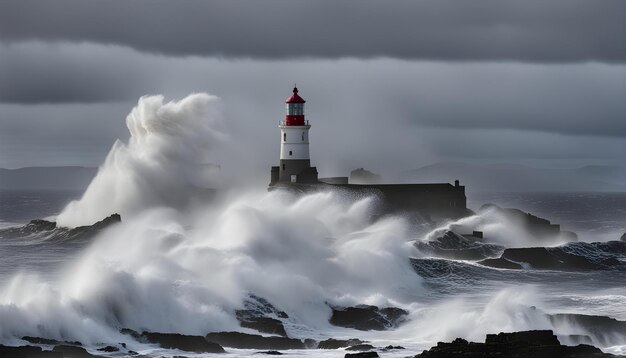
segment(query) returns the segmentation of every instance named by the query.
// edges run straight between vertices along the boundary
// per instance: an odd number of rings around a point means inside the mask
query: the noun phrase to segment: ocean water
[[[116,142],[86,192],[0,192],[0,302],[0,345],[24,345],[23,335],[67,341],[79,341],[93,354],[123,357],[126,348],[119,354],[96,351],[106,345],[123,346],[150,357],[207,356],[160,348],[120,333],[120,329],[198,335],[223,331],[242,331],[235,313],[251,295],[262,297],[289,317],[280,317],[288,335],[298,339],[359,338],[376,346],[399,345],[407,349],[381,353],[384,358],[412,356],[438,343],[459,337],[482,342],[486,334],[536,329],[551,329],[565,342],[572,335],[585,335],[606,352],[626,353],[626,333],[597,331],[571,322],[553,322],[548,314],[567,313],[599,315],[626,320],[626,269],[578,272],[493,269],[470,261],[441,259],[419,251],[415,244],[456,223],[489,232],[487,243],[518,247],[536,246],[521,226],[491,211],[429,229],[404,216],[375,217],[373,198],[351,198],[334,191],[299,195],[278,191],[268,192],[263,182],[255,189],[242,189],[222,180],[218,195],[207,195],[206,189],[220,184],[220,177],[205,164],[222,162],[212,151],[230,136],[219,131],[220,112],[217,98],[200,93],[166,104],[161,96],[143,96],[125,120],[131,136],[127,142]],[[475,194],[468,188],[470,208],[477,209],[485,202],[527,210],[577,232],[583,241],[617,240],[625,230],[625,194],[560,193],[556,194]],[[349,307],[362,304],[402,308],[408,312],[407,320],[398,327],[383,331],[362,331],[330,325],[331,307]],[[92,224],[116,212],[123,220],[93,236],[70,235],[63,228],[55,231],[16,231],[10,228],[36,218],[54,216],[61,227],[75,227]],[[345,349],[285,351],[288,356],[344,357]],[[226,348],[231,357],[251,356],[255,351]],[[577,246],[583,257],[597,254],[581,245]],[[609,262],[623,264],[624,255],[617,252]]]
[[[376,346],[401,345],[407,350],[386,352],[382,356],[401,357],[418,353],[441,340],[450,340],[458,336],[481,341],[483,333],[542,328],[555,329],[540,318],[533,318],[533,306],[547,313],[577,313],[608,316],[626,321],[626,276],[624,272],[564,272],[525,270],[501,270],[484,267],[471,262],[422,257],[418,252],[409,250],[400,255],[415,259],[415,281],[407,280],[402,269],[392,268],[389,276],[381,275],[383,281],[396,276],[401,283],[388,289],[363,279],[364,285],[371,284],[374,291],[372,295],[359,292],[360,288],[340,281],[362,279],[350,273],[333,283],[323,282],[318,284],[333,290],[345,283],[347,291],[342,294],[351,296],[350,288],[355,289],[355,296],[374,304],[392,304],[409,309],[411,321],[398,329],[385,332],[364,332],[318,324],[316,319],[304,318],[298,309],[286,326],[289,334],[301,338],[356,337],[370,341]],[[493,203],[505,207],[516,207],[547,218],[568,230],[576,231],[586,242],[620,238],[618,234],[624,231],[626,219],[620,220],[619,212],[626,206],[626,194],[568,193],[503,193],[470,196],[469,206],[476,209],[484,203]],[[0,282],[6,290],[15,290],[16,281],[43,289],[38,285],[62,287],[68,283],[68,270],[94,269],[84,262],[96,251],[122,255],[116,246],[102,248],[103,240],[114,240],[110,234],[89,241],[69,242],[56,242],[37,235],[19,241],[0,239]],[[23,224],[34,218],[54,218],[69,201],[79,198],[80,192],[56,191],[4,192],[0,193],[0,219],[5,227]],[[181,329],[189,315],[177,308],[168,313],[169,317],[180,320],[179,324],[168,326],[160,322],[153,325],[155,331],[173,331],[194,334],[218,329],[195,322],[190,330]],[[375,229],[364,223],[359,223],[338,235],[356,236],[365,235],[361,230],[396,232],[401,227],[391,222]],[[151,356],[172,356],[183,352],[127,341],[134,349]],[[253,266],[274,265],[285,258],[258,258],[270,249],[280,250],[285,248],[270,246],[248,254],[258,259]],[[344,350],[318,351],[287,351],[290,356],[340,357]],[[141,300],[142,295],[116,281],[105,281],[94,292],[104,288],[129,290],[127,300]],[[285,267],[296,270],[300,276],[312,275],[308,279],[319,280],[319,267],[304,267],[285,262]],[[399,245],[410,244],[418,233],[406,231],[400,240],[389,239]],[[68,309],[56,307],[59,293],[47,292],[44,296],[51,309]],[[148,240],[135,228],[114,233],[127,236],[124,241],[133,239],[128,233],[136,233],[138,242]],[[175,268],[167,282],[179,284],[190,279],[186,272],[177,277]],[[251,350],[228,349],[230,356],[249,356],[257,351]],[[625,349],[620,343],[602,347],[605,351],[619,353]],[[53,318],[44,313],[30,319],[40,325]],[[228,281],[241,278],[208,276],[207,280],[221,279],[220,285],[229,285]],[[194,231],[177,228],[174,235],[195,236]],[[155,240],[161,246],[164,240],[172,240],[172,228],[168,228],[166,236]],[[7,343],[7,335],[13,328],[4,323],[0,332]],[[23,326],[17,331],[33,335],[46,335]],[[153,252],[130,255],[129,260],[140,260]],[[63,337],[89,341],[87,337],[65,333]],[[55,337],[68,327],[50,328]],[[237,222],[235,226],[225,225],[227,229],[240,230],[243,222]],[[179,244],[170,243],[158,249],[166,251]],[[145,320],[139,318],[140,324],[132,328],[149,327]],[[354,260],[359,259],[344,254],[333,257]],[[189,252],[172,257],[188,260]],[[352,302],[353,297],[345,299],[339,295],[338,302]],[[164,305],[178,305],[179,296]],[[216,245],[214,249],[227,251],[233,248]],[[223,323],[225,330],[234,324],[227,319]],[[184,269],[198,270],[197,262]],[[80,290],[94,290],[79,283]],[[245,205],[261,205],[258,200]],[[147,268],[128,266],[126,270]],[[123,343],[127,337],[114,337]],[[121,327],[118,323],[112,325],[115,330]],[[384,261],[378,268],[389,266]],[[94,312],[81,312],[87,317]],[[173,294],[166,289],[161,294]],[[19,294],[33,293],[32,289]],[[294,246],[287,250],[301,250]],[[379,245],[375,240],[368,244]],[[215,258],[215,253],[205,259]],[[251,218],[245,215],[245,223]]]

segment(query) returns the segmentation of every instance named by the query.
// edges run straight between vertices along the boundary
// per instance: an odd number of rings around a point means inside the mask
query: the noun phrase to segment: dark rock
[[[30,343],[37,344],[52,345],[56,345],[61,343],[62,342],[53,339],[49,339],[45,338],[28,336],[25,336],[21,338],[21,339]]]
[[[499,245],[483,243],[482,232],[475,232],[471,235],[460,235],[452,231],[446,231],[443,236],[437,238],[428,242],[417,241],[415,245],[419,250],[427,254],[442,258],[462,260],[478,260],[490,257],[495,257],[500,255],[504,251],[504,247]]]
[[[98,351],[107,352],[116,352],[120,349],[114,346],[107,346],[102,348],[97,349]]]
[[[289,316],[285,312],[280,310],[273,306],[270,302],[263,298],[255,295],[251,293],[244,301],[244,309],[236,311],[237,319],[246,319],[249,317],[263,317],[274,316],[280,318],[288,318]]]
[[[313,339],[307,338],[305,339],[304,340],[304,344],[306,349],[317,349],[318,345],[318,341],[317,341]]]
[[[272,334],[287,337],[287,334],[283,325],[282,321],[274,318],[268,317],[251,317],[246,320],[240,321],[241,326],[246,328],[250,328],[258,331],[264,333]]]
[[[375,347],[369,344],[357,344],[359,345],[354,345],[347,348],[345,349],[348,351],[369,351],[374,349]]]
[[[528,358],[532,357],[543,358],[605,357],[616,357],[610,354],[603,353],[600,349],[586,345],[580,345],[573,347],[561,345],[557,338],[552,331],[546,330],[542,331],[529,331],[509,333],[490,334],[486,336],[485,343],[475,343],[458,338],[450,343],[439,342],[436,346],[415,356],[415,358],[452,358],[456,357],[471,358]]]
[[[344,356],[344,358],[377,358],[379,357],[378,353],[374,352],[361,352],[357,353],[349,353]]]
[[[539,241],[549,241],[559,238],[561,233],[559,224],[552,224],[549,220],[524,212],[518,209],[510,208],[502,208],[493,204],[484,204],[479,210],[479,212],[483,212],[489,210],[496,212],[503,215],[512,222],[520,224],[525,230],[529,234]],[[573,237],[570,232],[567,236],[571,238]]]
[[[54,352],[61,352],[64,358],[81,358],[98,357],[87,352],[87,350],[81,347],[76,346],[72,345],[56,345],[53,349]]]
[[[625,233],[620,237],[620,241],[625,242],[626,242],[626,233]]]
[[[27,225],[19,227],[14,227],[0,230],[0,238],[21,238],[29,236],[33,234],[41,233],[46,235],[49,242],[59,242],[72,241],[79,239],[83,241],[92,237],[105,228],[117,223],[121,222],[121,218],[119,214],[114,214],[104,219],[89,226],[82,226],[74,228],[58,227],[55,222],[38,219],[30,221]]]
[[[27,341],[34,344],[53,345],[63,344],[70,345],[82,346],[82,343],[78,341],[60,341],[53,339],[49,339],[40,337],[24,336],[21,340]]]
[[[218,344],[211,341],[207,341],[204,337],[200,336],[186,335],[170,333],[143,332],[141,336],[146,338],[147,342],[159,344],[161,347],[171,349],[179,349],[184,351],[200,353],[225,353],[224,349]]]
[[[401,346],[396,346],[388,345],[382,349],[383,351],[398,350],[404,350],[405,348]]]
[[[326,340],[318,342],[317,349],[337,349],[361,344],[366,343],[356,338],[344,340],[339,340],[330,338]]]
[[[587,335],[571,334],[569,335],[558,335],[558,338],[561,343],[565,345],[574,346],[582,344],[589,345],[593,345],[593,341],[591,337]]]
[[[578,271],[603,270],[626,270],[626,242],[615,241],[595,242],[591,243],[581,242],[569,243],[561,246],[551,247],[510,248],[505,250],[499,259],[488,259],[477,262],[483,265],[499,268],[519,269],[523,268],[543,270]]]
[[[276,309],[267,299],[251,294],[244,300],[244,309],[235,311],[236,316],[242,327],[253,329],[263,333],[273,334],[288,337],[282,322],[278,318],[285,319],[289,316],[283,311]]]
[[[305,345],[301,340],[278,336],[270,336],[268,337],[238,332],[214,332],[206,335],[206,340],[228,347],[244,349],[256,349],[277,350],[300,349],[305,349]]]
[[[120,328],[120,333],[131,336],[132,337],[136,340],[142,342],[147,342],[145,338],[139,333],[131,329],[126,328],[122,328],[121,330]]]
[[[45,351],[40,347],[30,346],[21,346],[17,347],[0,345],[0,357],[15,358],[63,358],[63,354],[59,352]]]
[[[622,344],[626,337],[626,321],[619,321],[610,317],[578,314],[553,314],[548,316],[552,325],[557,328],[561,326],[571,329],[573,327],[579,328],[588,334],[592,339],[601,344],[606,346],[611,345]],[[580,343],[591,343],[588,341],[583,341]]]
[[[396,327],[404,321],[408,312],[402,309],[394,307],[379,308],[375,306],[365,305],[359,305],[355,307],[344,307],[342,308],[332,307],[332,315],[329,322],[334,325],[348,328],[352,328],[360,330],[384,330]]]
[[[257,352],[254,354],[258,354],[273,355],[282,355],[284,354],[278,351],[263,351],[261,352]]]

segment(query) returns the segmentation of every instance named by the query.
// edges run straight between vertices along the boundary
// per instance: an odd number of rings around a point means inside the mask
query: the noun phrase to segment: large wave
[[[80,200],[70,203],[56,219],[61,226],[74,226],[91,224],[113,213],[119,213],[125,218],[129,218],[146,209],[159,206],[180,207],[187,204],[205,188],[211,188],[215,186],[218,179],[215,166],[211,162],[211,149],[227,137],[219,130],[221,119],[219,98],[198,92],[177,102],[163,103],[163,96],[146,96],[141,98],[125,120],[131,136],[127,144],[118,140],[113,146],[92,182]]]
[[[218,99],[205,94],[194,94],[178,102],[163,103],[161,96],[142,97],[126,119],[131,136],[128,143],[116,142],[95,178],[81,199],[68,205],[58,217],[59,225],[70,226],[93,223],[115,212],[122,214],[122,222],[101,232],[77,260],[67,264],[58,280],[46,280],[29,273],[16,275],[0,294],[0,338],[6,343],[26,335],[81,342],[87,345],[105,342],[133,342],[119,333],[119,328],[192,334],[241,329],[234,314],[249,293],[262,297],[290,315],[285,327],[289,336],[302,337],[337,335],[350,337],[357,334],[330,326],[331,305],[346,306],[361,304],[402,307],[408,310],[410,321],[395,332],[361,333],[365,338],[407,342],[432,342],[459,336],[478,340],[495,331],[549,327],[549,321],[528,308],[529,304],[541,304],[537,293],[524,288],[506,288],[485,303],[460,299],[441,299],[434,305],[420,302],[429,289],[413,267],[410,258],[419,255],[413,244],[416,232],[409,220],[394,216],[372,219],[372,198],[346,199],[339,193],[322,192],[297,196],[284,192],[228,190],[222,195],[205,200],[204,189],[215,187],[217,179],[211,165],[211,147],[226,137],[217,129],[220,119]],[[468,218],[460,224],[496,225],[494,215]],[[494,239],[508,244],[515,232],[497,227],[504,234]]]

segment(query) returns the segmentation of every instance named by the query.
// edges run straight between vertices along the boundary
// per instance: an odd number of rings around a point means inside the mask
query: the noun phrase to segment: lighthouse
[[[272,167],[271,185],[279,183],[289,183],[312,184],[318,182],[316,167],[311,167],[309,149],[309,131],[311,126],[307,120],[305,120],[304,107],[306,101],[299,95],[297,87],[294,87],[291,96],[286,99],[287,112],[284,121],[279,121],[280,137],[280,162],[278,167]]]

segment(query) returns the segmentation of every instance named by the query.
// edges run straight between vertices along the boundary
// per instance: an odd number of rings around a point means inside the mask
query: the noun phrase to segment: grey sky
[[[50,1],[20,0],[0,2],[0,36],[6,41],[28,40],[93,42],[124,45],[140,50],[171,55],[196,55],[263,58],[310,57],[330,58],[345,57],[388,57],[412,59],[475,60],[512,60],[542,62],[602,61],[623,63],[626,59],[625,24],[626,2],[619,0],[477,0],[469,1],[447,0],[398,0],[388,1],[356,0],[286,0],[170,1],[148,0],[124,1]]]
[[[204,91],[222,97],[231,143],[222,149],[221,159],[236,159],[242,166],[232,170],[263,172],[278,159],[277,121],[285,114],[283,101],[296,81],[307,101],[307,114],[314,126],[311,132],[313,158],[323,175],[344,174],[347,169],[364,166],[379,170],[401,170],[448,160],[527,163],[545,166],[596,164],[622,164],[626,146],[626,21],[626,2],[620,1],[396,1],[304,2],[300,1],[222,2],[69,2],[65,1],[43,2],[17,1],[0,3],[0,168],[36,165],[98,165],[115,139],[127,137],[123,119],[141,95],[162,93],[169,99],[178,99],[191,92]],[[354,131],[352,142],[340,142],[338,132]]]

